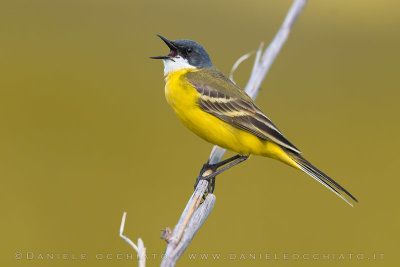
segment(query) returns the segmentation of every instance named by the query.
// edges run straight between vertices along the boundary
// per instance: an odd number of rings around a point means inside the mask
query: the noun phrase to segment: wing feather
[[[249,96],[226,77],[222,73],[215,69],[209,68],[186,74],[188,81],[192,84],[199,94],[199,107],[204,111],[217,117],[233,126],[251,133],[264,140],[271,141],[296,153],[302,153],[292,143],[288,141],[268,117],[264,115],[262,111],[257,107]]]

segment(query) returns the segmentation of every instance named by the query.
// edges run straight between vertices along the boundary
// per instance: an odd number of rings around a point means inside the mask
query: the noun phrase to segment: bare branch
[[[189,201],[178,223],[174,229],[171,240],[168,245],[161,266],[174,266],[176,262],[183,253],[211,211],[215,203],[215,196],[211,194],[207,196],[206,201],[202,204],[198,210],[194,211],[193,207],[197,206],[198,201],[202,196],[208,185],[208,181],[201,181],[198,185],[195,192]],[[263,48],[263,43],[258,49],[250,78],[246,86],[245,91],[252,99],[255,99],[260,89],[260,87],[272,64],[279,53],[281,48],[286,41],[292,27],[298,16],[301,12],[307,0],[294,0],[292,5],[281,27],[273,40],[266,50],[262,54]],[[208,161],[212,164],[220,161],[227,150],[214,145]],[[232,73],[241,61],[245,60],[249,55],[245,55],[238,60],[233,68]],[[190,215],[191,217],[187,226],[185,223]],[[203,173],[204,176],[209,174]],[[205,211],[200,212],[201,209]],[[199,193],[202,195],[197,195]],[[193,216],[191,214],[193,211]]]

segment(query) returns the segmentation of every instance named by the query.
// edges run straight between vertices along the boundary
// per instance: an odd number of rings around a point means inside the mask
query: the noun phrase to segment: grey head
[[[202,46],[198,43],[194,41],[186,39],[179,39],[172,41],[160,35],[156,35],[161,38],[170,49],[168,56],[164,56],[150,57],[153,59],[163,59],[165,65],[169,63],[173,65],[182,65],[186,64],[195,68],[201,68],[212,67],[213,65],[210,58],[208,54]],[[167,62],[171,60],[173,62]]]

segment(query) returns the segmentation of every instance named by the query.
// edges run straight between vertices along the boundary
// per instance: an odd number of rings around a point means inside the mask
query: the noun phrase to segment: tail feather
[[[291,159],[297,164],[300,169],[315,179],[333,192],[345,201],[350,205],[353,206],[353,204],[350,199],[356,202],[359,202],[356,198],[340,185],[327,175],[314,166],[300,155],[292,151],[286,150],[286,152]]]

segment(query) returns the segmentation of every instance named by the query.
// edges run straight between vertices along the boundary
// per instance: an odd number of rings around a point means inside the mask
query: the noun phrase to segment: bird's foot
[[[215,188],[215,178],[217,175],[230,168],[247,159],[249,157],[247,156],[243,156],[238,154],[232,157],[214,164],[210,164],[208,160],[203,166],[201,170],[200,169],[200,174],[197,178],[194,187],[195,189],[200,181],[201,180],[205,180],[209,181],[209,185],[208,188],[207,193],[213,193]]]
[[[209,181],[208,190],[207,188],[207,193],[213,193],[213,192],[215,188],[215,178],[217,174],[220,174],[217,171],[218,167],[220,166],[219,163],[215,164],[210,164],[208,160],[203,166],[198,177],[197,176],[196,181],[194,185],[194,188],[196,188],[198,184],[201,180],[205,180]]]

